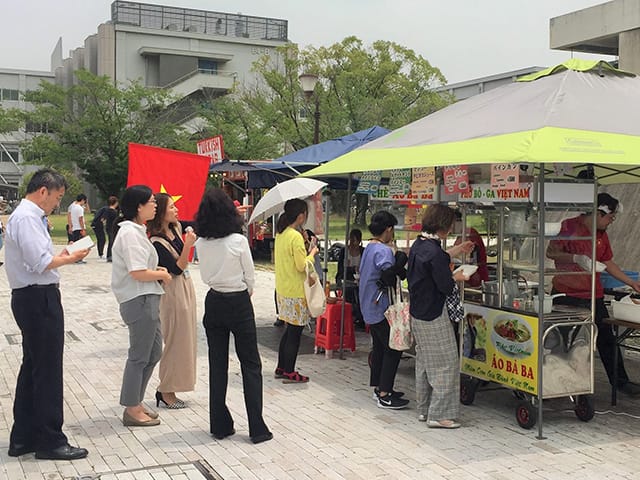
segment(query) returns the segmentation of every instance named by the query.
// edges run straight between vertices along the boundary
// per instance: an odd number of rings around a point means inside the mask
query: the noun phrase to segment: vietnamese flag
[[[193,220],[197,212],[204,191],[210,164],[210,157],[179,151],[139,144],[129,143],[129,157],[127,186],[143,184],[148,186],[155,192],[161,192],[171,195],[179,211],[180,220]]]

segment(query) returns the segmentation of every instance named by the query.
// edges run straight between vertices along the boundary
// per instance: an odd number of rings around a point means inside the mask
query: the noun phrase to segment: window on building
[[[27,121],[25,125],[25,131],[29,133],[51,133],[51,132],[46,123],[35,122]]]
[[[18,101],[19,99],[19,92],[18,90],[10,89],[6,89],[2,88],[4,89],[0,89],[0,100],[7,101]]]
[[[0,162],[12,162],[12,157],[16,164],[19,160],[19,152],[16,150],[9,150],[5,151],[3,150],[1,151],[0,152]]]
[[[198,59],[198,70],[202,73],[212,74],[214,75],[218,73],[218,65],[216,61],[209,59]]]

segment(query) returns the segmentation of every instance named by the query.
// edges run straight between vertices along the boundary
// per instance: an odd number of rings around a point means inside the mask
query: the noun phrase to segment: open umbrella
[[[594,164],[599,183],[622,182],[637,182],[640,178],[640,77],[615,69],[606,63],[573,59],[562,64],[519,79],[515,82],[463,100],[396,130],[332,161],[307,172],[303,176],[337,175],[355,172],[409,168],[413,167],[505,163],[547,163]]]
[[[328,184],[318,180],[306,178],[295,178],[278,184],[271,188],[263,198],[257,203],[249,221],[249,223],[265,219],[273,215],[282,211],[287,200],[298,198],[303,199],[312,196]]]

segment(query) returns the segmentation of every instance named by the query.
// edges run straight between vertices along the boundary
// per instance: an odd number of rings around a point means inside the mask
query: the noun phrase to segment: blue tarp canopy
[[[293,169],[301,173],[324,163],[332,160],[386,134],[390,130],[377,126],[304,148],[274,160],[268,164],[260,164],[260,169],[248,169],[248,188],[269,188],[296,175]],[[331,188],[346,188],[346,181],[335,177],[320,179],[328,182]]]

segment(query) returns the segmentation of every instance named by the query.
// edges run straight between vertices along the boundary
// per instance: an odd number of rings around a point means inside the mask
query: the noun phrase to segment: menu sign
[[[420,200],[431,200],[434,198],[436,185],[435,176],[435,167],[421,167],[412,169],[411,190],[412,196]]]
[[[443,180],[445,192],[447,194],[460,193],[468,191],[469,187],[468,168],[467,166],[450,166],[443,168]]]
[[[410,169],[394,169],[389,171],[389,195],[393,198],[403,199],[408,198],[410,192],[412,173]]]
[[[518,164],[512,163],[491,164],[491,186],[494,188],[514,188],[520,183],[519,175],[520,169]]]
[[[361,194],[367,194],[377,196],[380,182],[382,176],[380,171],[368,171],[361,174],[356,191],[356,193]]]
[[[538,318],[472,304],[464,303],[465,315],[462,327],[462,340],[461,373],[470,375],[474,377],[502,384],[514,389],[535,395],[538,391]]]

